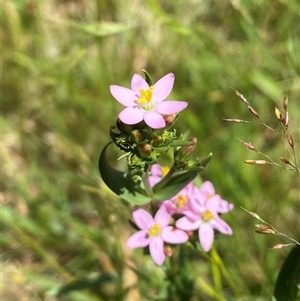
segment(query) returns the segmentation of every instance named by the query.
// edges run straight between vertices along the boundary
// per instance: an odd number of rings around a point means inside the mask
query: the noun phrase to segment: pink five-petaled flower
[[[119,119],[124,123],[129,125],[136,124],[144,120],[147,125],[153,129],[157,129],[165,127],[166,123],[162,115],[168,115],[180,112],[187,106],[187,102],[177,101],[164,101],[170,93],[173,87],[175,77],[173,73],[169,73],[156,82],[153,86],[149,87],[148,83],[138,74],[134,74],[131,81],[131,89],[126,88],[121,86],[113,85],[110,86],[110,92],[116,100],[126,107],[119,115]]]
[[[224,201],[217,195],[211,198],[207,201],[206,197],[202,197],[200,188],[198,192],[199,195],[191,199],[191,203],[192,211],[184,212],[185,216],[179,219],[176,223],[176,227],[183,230],[188,231],[192,231],[198,229],[198,234],[200,243],[204,251],[208,252],[211,248],[213,243],[214,237],[214,229],[215,229],[224,234],[231,235],[233,230],[220,218],[218,214],[220,206],[220,202]]]
[[[126,245],[130,248],[144,247],[149,246],[150,255],[156,264],[162,265],[165,259],[164,248],[164,242],[174,244],[178,244],[185,243],[188,239],[188,235],[184,231],[180,230],[168,225],[172,216],[168,213],[163,205],[157,212],[154,218],[146,211],[142,209],[138,209],[133,212],[133,218],[136,224],[141,230],[131,236],[127,241]]]

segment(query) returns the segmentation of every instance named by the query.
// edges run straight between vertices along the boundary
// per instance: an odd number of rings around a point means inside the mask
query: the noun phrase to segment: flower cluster
[[[153,219],[147,211],[140,209],[134,211],[133,218],[136,224],[141,230],[129,238],[126,245],[130,248],[145,247],[149,245],[150,254],[155,262],[160,266],[164,261],[165,257],[164,253],[163,242],[175,244],[184,243],[188,241],[188,235],[183,231],[193,231],[198,230],[198,235],[200,243],[204,251],[207,252],[211,249],[214,238],[214,231],[216,230],[223,234],[232,235],[232,230],[219,216],[220,213],[226,213],[233,209],[233,204],[222,199],[220,195],[216,194],[212,182],[206,181],[199,188],[191,182],[181,191],[171,199],[163,201],[159,205],[159,209]],[[168,172],[168,168],[163,168],[158,165],[153,165],[152,170],[152,175],[149,180],[151,185],[156,184]],[[176,222],[174,227],[169,225],[172,221],[178,215],[182,216]]]
[[[212,154],[201,161],[189,159],[196,146],[197,138],[188,139],[188,132],[178,136],[176,129],[171,129],[178,118],[178,114],[188,106],[187,102],[181,101],[166,100],[172,90],[175,78],[173,72],[164,76],[154,84],[148,73],[144,71],[145,79],[136,73],[131,79],[131,89],[116,85],[110,85],[110,91],[113,97],[125,107],[119,114],[115,126],[110,126],[110,137],[117,147],[126,153],[128,168],[128,174],[117,171],[108,164],[106,156],[107,145],[100,156],[99,163],[100,172],[104,181],[112,190],[131,204],[146,204],[150,202],[159,206],[152,206],[154,217],[143,208],[136,209],[133,213],[133,221],[140,230],[128,239],[127,244],[128,248],[148,247],[151,256],[156,264],[162,265],[170,247],[163,244],[184,244],[190,239],[192,231],[198,231],[199,242],[205,252],[210,250],[213,243],[215,231],[229,235],[233,233],[231,229],[218,215],[233,210],[233,205],[222,199],[215,191],[213,185],[209,182],[204,182],[200,188],[194,185],[193,180],[198,174],[210,161]],[[171,169],[157,165],[158,158],[173,149],[173,161]]]

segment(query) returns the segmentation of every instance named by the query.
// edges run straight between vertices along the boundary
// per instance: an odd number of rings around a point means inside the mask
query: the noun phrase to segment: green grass
[[[235,210],[223,217],[235,231],[232,237],[219,236],[216,246],[242,300],[271,300],[276,275],[289,249],[269,250],[271,246],[285,241],[278,237],[258,235],[254,232],[256,221],[239,206],[255,212],[286,234],[299,240],[299,174],[271,166],[253,166],[242,163],[246,159],[263,159],[246,148],[235,137],[251,143],[278,162],[280,157],[288,157],[287,149],[282,142],[280,129],[274,113],[274,106],[280,108],[284,95],[289,95],[290,125],[299,155],[299,55],[300,51],[299,30],[299,4],[295,1],[191,1],[152,0],[147,1],[45,0],[7,1],[2,2],[1,27],[2,57],[2,94],[1,138],[2,260],[2,297],[6,300],[107,300],[110,290],[120,291],[126,282],[134,283],[138,277],[141,300],[151,300],[163,287],[163,273],[139,250],[132,252],[123,247],[132,230],[127,220],[131,216],[128,206],[114,196],[102,182],[97,169],[98,158],[101,150],[109,140],[108,127],[114,124],[121,107],[109,93],[109,84],[129,86],[132,75],[146,69],[156,81],[170,71],[175,74],[176,79],[171,98],[189,101],[188,109],[179,116],[178,129],[183,131],[190,127],[192,135],[198,137],[197,154],[201,160],[211,151],[215,156],[203,173],[203,179],[211,180],[220,194],[235,205]],[[232,88],[239,90],[259,113],[264,122],[278,130],[277,135],[259,125],[227,123],[221,118],[238,118],[257,122],[243,103],[237,99]],[[54,297],[55,293],[61,285],[85,279],[100,281],[94,288]],[[195,277],[212,286],[210,265],[196,256]],[[119,275],[118,280],[101,281],[98,275]],[[127,266],[132,260],[139,273],[137,277]],[[232,292],[225,287],[226,299],[233,300]],[[118,152],[114,149],[111,158],[117,158]],[[120,295],[111,300],[126,300]],[[215,300],[205,295],[203,300]],[[139,300],[132,296],[127,300]]]

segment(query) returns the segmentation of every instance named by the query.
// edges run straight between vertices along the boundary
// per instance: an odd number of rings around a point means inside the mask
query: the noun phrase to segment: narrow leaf
[[[170,199],[176,195],[179,192],[196,177],[198,173],[198,169],[194,169],[182,173],[174,174],[169,180],[163,187],[160,184],[160,182],[156,184],[153,188],[154,195],[152,199],[154,201],[162,201]]]

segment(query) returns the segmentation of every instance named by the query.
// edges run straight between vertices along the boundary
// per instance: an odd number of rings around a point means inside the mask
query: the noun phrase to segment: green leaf
[[[144,69],[142,69],[143,74],[144,72],[146,82],[147,82],[149,86],[153,86],[153,81],[151,77],[148,72]]]
[[[289,253],[282,266],[280,270],[275,284],[274,295],[277,301],[295,301],[300,300],[300,246],[296,244]]]
[[[162,181],[156,184],[153,188],[154,195],[152,199],[154,201],[162,201],[170,199],[176,195],[179,192],[196,177],[198,173],[198,169],[194,169],[181,173],[175,174],[162,186]]]
[[[127,176],[127,173],[119,171],[120,170],[115,169],[110,165],[106,155],[107,149],[111,142],[104,147],[101,153],[99,160],[99,170],[103,180],[105,183],[112,191],[123,199],[132,204],[139,205],[145,204],[151,201],[151,198],[147,196],[145,191],[139,187],[135,187],[132,182]]]

